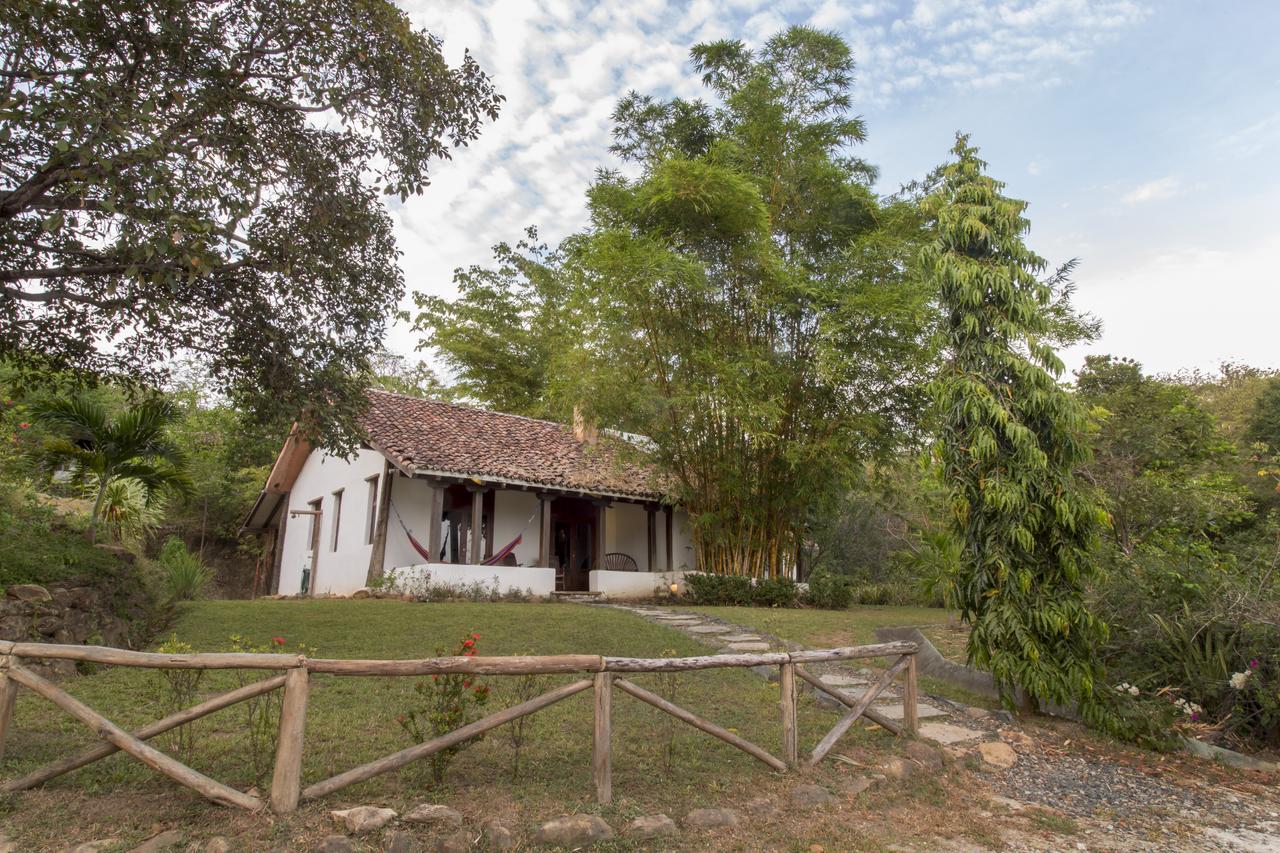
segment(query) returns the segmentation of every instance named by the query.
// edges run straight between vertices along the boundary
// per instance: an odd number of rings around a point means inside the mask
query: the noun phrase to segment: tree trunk
[[[105,475],[100,477],[99,489],[93,509],[89,525],[85,533],[86,538],[91,544],[96,542],[96,538],[97,530],[109,480]]]

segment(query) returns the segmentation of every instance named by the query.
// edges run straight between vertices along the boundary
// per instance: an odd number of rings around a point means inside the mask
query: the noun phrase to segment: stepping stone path
[[[588,606],[602,606],[627,611],[657,624],[683,631],[689,636],[702,642],[723,644],[718,653],[764,652],[772,648],[770,641],[742,626],[698,614],[671,610],[658,606],[641,607],[594,602],[584,603]],[[923,721],[920,727],[920,737],[944,746],[959,745],[964,749],[976,746],[979,742],[990,743],[994,737],[988,730],[974,726],[977,718],[969,714],[939,707],[922,700],[917,705],[918,718]],[[879,673],[866,667],[846,664],[833,671],[817,673],[824,684],[855,701],[862,696]],[[902,720],[904,712],[900,685],[895,682],[883,691],[873,705],[877,712],[891,720]],[[776,667],[754,667],[758,674],[776,679]],[[691,814],[695,822],[703,815]],[[825,697],[831,704],[835,704],[831,697]]]

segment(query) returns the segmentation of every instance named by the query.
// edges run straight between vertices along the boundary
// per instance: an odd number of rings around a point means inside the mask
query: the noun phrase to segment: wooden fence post
[[[0,659],[0,761],[3,761],[8,732],[11,727],[19,684],[8,676],[8,667],[19,664],[19,659],[5,654]]]
[[[908,735],[914,737],[918,735],[918,692],[916,654],[911,654],[907,666],[905,680],[903,711],[903,726]]]
[[[798,763],[797,695],[795,676],[795,663],[785,663],[780,666],[780,683],[782,722],[783,759],[789,768],[794,769]]]
[[[301,793],[301,767],[303,751],[305,721],[309,689],[308,669],[301,664],[286,673],[279,728],[278,740],[270,796],[271,809],[277,813],[286,813],[296,810]]]
[[[612,801],[611,770],[611,714],[613,673],[601,672],[594,675],[594,728],[593,751],[593,773],[598,803],[607,804]]]

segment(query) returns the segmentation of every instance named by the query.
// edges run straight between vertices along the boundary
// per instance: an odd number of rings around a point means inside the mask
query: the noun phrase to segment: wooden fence
[[[105,742],[0,784],[0,792],[22,791],[120,751],[218,803],[255,810],[265,807],[263,800],[209,778],[146,743],[151,738],[231,705],[283,687],[284,691],[269,805],[278,814],[293,811],[301,800],[318,798],[431,755],[586,690],[594,691],[593,775],[598,802],[611,802],[611,740],[613,692],[615,688],[739,749],[781,773],[818,764],[859,718],[867,718],[899,736],[917,734],[916,644],[904,642],[820,650],[647,659],[585,655],[435,658],[414,660],[353,660],[308,658],[299,655],[227,653],[161,654],[102,647],[0,641],[0,762],[11,723],[17,690],[24,686],[86,725]],[[301,771],[310,680],[313,673],[340,676],[370,676],[579,674],[588,676],[434,738],[302,788]],[[83,661],[98,664],[167,669],[257,669],[284,672],[211,698],[130,733],[21,664],[27,658]],[[632,673],[678,672],[763,665],[780,667],[782,758],[619,676]],[[798,754],[797,678],[842,703],[848,710],[803,760]],[[855,701],[803,669],[801,665],[883,657],[896,658],[875,684]],[[905,674],[901,725],[870,706],[899,674]]]

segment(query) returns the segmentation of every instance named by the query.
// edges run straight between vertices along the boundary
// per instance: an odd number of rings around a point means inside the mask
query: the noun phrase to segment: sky
[[[1062,353],[1070,371],[1090,352],[1133,357],[1154,373],[1213,369],[1226,360],[1280,369],[1280,134],[1280,1],[979,0],[614,0],[598,3],[563,0],[397,0],[414,22],[443,38],[445,55],[455,62],[469,48],[507,99],[500,116],[475,142],[436,165],[426,194],[392,206],[408,290],[452,296],[454,268],[488,263],[492,244],[519,239],[530,224],[552,243],[586,225],[584,194],[597,169],[621,165],[608,152],[611,110],[629,89],[662,97],[705,95],[687,60],[691,45],[726,37],[757,45],[791,23],[836,31],[850,43],[857,65],[853,107],[865,120],[869,138],[853,152],[880,168],[879,191],[889,193],[944,161],[958,131],[967,132],[1010,195],[1029,201],[1030,245],[1053,264],[1077,257],[1075,304],[1104,322],[1101,340]],[[392,351],[412,354],[418,335],[398,324],[387,338]]]

